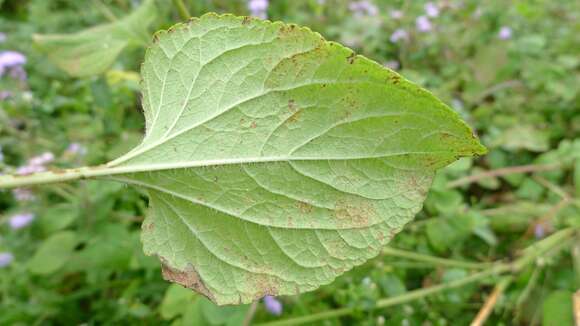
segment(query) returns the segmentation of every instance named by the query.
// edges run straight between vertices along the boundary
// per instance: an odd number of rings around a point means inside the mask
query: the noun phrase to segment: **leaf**
[[[166,291],[163,299],[159,307],[159,311],[161,316],[164,320],[170,320],[174,318],[183,314],[187,310],[188,306],[193,305],[196,298],[196,295],[190,291],[176,284],[173,284],[168,287]]]
[[[287,295],[313,290],[332,281],[335,277],[377,255],[381,249],[420,209],[436,169],[445,166],[460,157],[484,153],[485,149],[453,111],[429,93],[382,66],[336,43],[326,41],[318,34],[297,26],[226,15],[209,14],[157,34],[155,43],[147,52],[142,71],[146,133],[141,144],[122,157],[108,164],[109,178],[148,189],[151,209],[143,224],[142,239],[146,253],[161,258],[165,278],[196,290],[219,305],[247,303],[265,295]]]
[[[574,324],[573,317],[574,311],[572,301],[573,294],[571,291],[563,290],[557,290],[550,293],[544,300],[542,307],[543,315],[543,325],[561,325],[563,326],[568,325],[572,326]]]
[[[28,263],[28,269],[34,274],[46,275],[55,272],[65,265],[65,264],[69,259],[77,243],[77,234],[71,231],[62,231],[54,234],[44,242],[42,244],[33,256]]]
[[[65,203],[50,207],[44,210],[40,215],[39,224],[42,230],[46,234],[51,234],[56,231],[61,230],[69,226],[78,217],[79,213],[79,209],[78,205],[74,204]]]
[[[146,0],[137,10],[120,20],[107,24],[100,25],[77,33],[71,34],[34,35],[33,40],[48,57],[51,62],[72,76],[77,77],[82,77],[100,74],[107,70],[114,62],[123,49],[130,44],[144,44],[143,40],[148,34],[147,29],[156,18],[156,9],[154,0]]]

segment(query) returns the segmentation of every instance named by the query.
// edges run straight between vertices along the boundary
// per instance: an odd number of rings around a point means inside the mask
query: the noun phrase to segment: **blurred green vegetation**
[[[253,323],[308,316],[339,308],[351,309],[344,317],[317,320],[322,325],[465,325],[474,320],[495,287],[501,292],[487,320],[490,325],[572,325],[572,294],[580,288],[580,244],[577,237],[562,241],[520,270],[384,308],[373,309],[381,299],[402,296],[412,291],[463,279],[488,265],[469,266],[462,262],[485,263],[500,261],[507,263],[526,253],[524,249],[565,228],[580,228],[580,175],[579,26],[580,4],[576,1],[519,0],[514,2],[463,0],[419,1],[271,0],[263,16],[308,26],[328,39],[340,42],[425,87],[454,108],[472,125],[490,151],[486,157],[460,160],[439,173],[421,214],[392,241],[392,247],[405,250],[401,256],[389,251],[314,292],[279,299],[283,306],[282,316],[271,315],[264,305],[219,308],[189,291],[163,281],[158,260],[143,255],[139,238],[140,225],[147,206],[146,196],[133,188],[106,182],[82,182],[0,192],[0,325],[55,324],[108,324],[237,325],[254,312]],[[138,32],[118,35],[118,28],[145,0],[0,0],[0,51],[16,51],[26,56],[25,76],[3,72],[0,81],[0,173],[10,173],[32,164],[30,160],[49,152],[41,166],[60,168],[101,164],[120,155],[138,143],[143,132],[138,73],[146,44],[155,30],[166,28],[183,19],[171,1],[156,0],[150,15],[124,30]],[[194,17],[210,11],[249,15],[252,1],[209,0],[183,2]],[[47,45],[45,35],[75,33],[100,25],[95,35],[85,33],[78,45],[66,38]],[[107,39],[119,50],[98,52],[98,46],[86,46],[87,42],[97,42]],[[81,78],[69,75],[65,65],[76,57],[80,62]],[[408,256],[408,252],[450,259],[458,264]],[[13,218],[33,213],[31,223],[18,228]],[[94,55],[87,61],[80,60],[86,53]]]

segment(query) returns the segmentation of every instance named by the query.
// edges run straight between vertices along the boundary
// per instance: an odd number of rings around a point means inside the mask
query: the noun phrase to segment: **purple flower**
[[[21,175],[27,175],[40,172],[46,171],[45,165],[52,162],[55,158],[53,153],[49,152],[44,153],[34,157],[29,160],[26,165],[20,167],[16,170],[16,174]]]
[[[398,61],[394,60],[391,60],[384,63],[384,65],[388,68],[393,69],[391,70],[396,70],[400,68],[400,63]]]
[[[0,76],[2,76],[6,70],[15,67],[20,66],[26,63],[26,57],[22,54],[18,52],[14,51],[4,51],[0,53]]]
[[[17,201],[31,201],[35,199],[35,197],[33,193],[30,189],[22,188],[16,188],[12,190],[12,193],[14,197]]]
[[[377,6],[373,3],[367,0],[363,0],[359,1],[355,1],[350,3],[349,5],[349,9],[356,17],[369,16],[375,16],[379,13]]]
[[[14,259],[14,257],[12,253],[8,252],[0,252],[0,268],[6,267],[7,266],[12,263],[12,262]]]
[[[269,1],[267,0],[249,0],[247,5],[249,12],[250,10],[251,15],[262,19],[266,19],[267,17],[267,10],[269,5]]]
[[[50,163],[54,160],[54,154],[50,152],[46,152],[38,156],[34,157],[29,160],[29,165],[41,166]]]
[[[22,166],[16,169],[15,173],[18,175],[29,175],[35,173],[42,172],[46,171],[46,168],[43,166],[29,165],[24,165],[26,166]]]
[[[500,29],[500,31],[498,33],[498,37],[502,40],[507,40],[511,38],[512,36],[512,30],[510,27],[506,26],[502,26]]]
[[[393,19],[399,20],[400,19],[403,17],[403,12],[400,10],[392,10],[390,13],[390,17]]]
[[[391,34],[390,39],[391,42],[396,43],[402,40],[407,40],[409,36],[407,32],[403,29],[397,29]]]
[[[87,151],[85,147],[80,144],[75,142],[76,143],[70,143],[65,152],[66,154],[71,155],[78,155],[82,156],[86,154]]]
[[[12,96],[12,93],[10,91],[6,91],[2,90],[4,91],[0,91],[0,101],[4,100]]]
[[[544,227],[541,223],[537,223],[534,227],[534,234],[537,239],[540,239],[544,237],[546,232],[546,231]]]
[[[424,9],[428,17],[430,17],[434,18],[439,16],[439,9],[437,5],[432,2],[429,2],[424,5]]]
[[[20,213],[22,214],[17,214],[11,217],[9,221],[9,225],[13,230],[17,230],[25,227],[29,225],[35,218],[34,214],[30,213]]]
[[[2,150],[2,146],[0,144],[0,163],[3,163],[4,159],[4,154]]]
[[[283,308],[282,303],[274,297],[272,296],[265,296],[263,299],[266,310],[267,310],[272,314],[278,316],[282,314]]]
[[[10,69],[9,70],[9,76],[15,80],[26,81],[27,79],[27,74],[23,67],[21,66],[15,66]]]
[[[420,16],[416,18],[416,26],[419,32],[428,32],[432,30],[432,25],[428,17],[424,16]]]

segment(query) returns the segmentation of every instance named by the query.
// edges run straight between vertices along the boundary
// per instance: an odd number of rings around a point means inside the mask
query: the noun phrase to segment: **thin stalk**
[[[556,163],[552,164],[528,165],[507,167],[476,174],[461,178],[453,181],[447,184],[447,188],[454,188],[470,184],[484,179],[504,176],[513,174],[530,173],[551,171],[556,170],[562,168],[562,164]]]
[[[508,287],[512,280],[511,275],[502,279],[495,287],[493,291],[486,300],[483,306],[475,318],[469,326],[483,326],[491,313],[497,302],[507,287]]]
[[[250,326],[256,312],[258,305],[259,301],[257,300],[253,302],[246,313],[245,317],[243,321],[242,326]]]
[[[0,176],[0,189],[6,188],[27,187],[39,185],[86,179],[114,174],[115,169],[112,169],[104,167],[85,167],[81,168],[62,170],[56,170],[31,174],[29,175],[6,175]]]
[[[470,269],[484,269],[490,266],[490,263],[479,263],[456,260],[436,257],[428,255],[416,253],[412,252],[389,247],[383,249],[383,254],[391,256],[429,263],[433,265],[463,268]]]
[[[574,313],[575,325],[580,325],[580,290],[577,290],[573,296],[573,307]]]
[[[174,4],[179,14],[182,19],[187,20],[191,17],[191,15],[188,10],[183,0],[173,0],[173,4]]]
[[[576,230],[571,228],[559,231],[526,249],[522,257],[511,263],[498,262],[491,264],[489,268],[461,279],[441,284],[427,288],[418,289],[395,297],[382,299],[377,302],[373,309],[379,309],[409,302],[426,297],[433,294],[456,288],[492,277],[501,275],[507,273],[517,273],[527,266],[552,249],[558,246],[562,241],[566,241],[575,235]],[[322,320],[339,317],[352,314],[358,309],[354,308],[340,308],[305,316],[272,322],[259,325],[277,326],[282,325],[296,325],[308,323],[313,323]]]

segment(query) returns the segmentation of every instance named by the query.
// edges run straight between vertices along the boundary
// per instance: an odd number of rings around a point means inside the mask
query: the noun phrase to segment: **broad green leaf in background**
[[[209,14],[157,34],[155,43],[147,52],[142,71],[146,134],[141,144],[125,155],[107,165],[114,179],[148,189],[151,209],[143,225],[142,241],[147,254],[158,256],[162,262],[164,277],[200,292],[218,304],[248,303],[265,295],[283,295],[312,290],[379,253],[381,249],[420,209],[435,171],[463,156],[482,154],[486,151],[459,116],[432,95],[398,75],[336,43],[328,42],[307,28],[228,15]]]
[[[113,63],[124,48],[131,44],[144,45],[148,37],[147,29],[156,18],[156,8],[153,0],[146,0],[139,8],[129,15],[114,22],[97,26],[74,34],[34,35],[34,41],[47,56],[51,62],[72,76],[79,77],[96,75],[105,72]]]
[[[544,299],[542,307],[543,317],[543,325],[552,325],[565,326],[567,325],[572,326],[574,323],[574,312],[572,300],[574,294],[570,291],[564,290],[557,290],[552,292]]]
[[[63,267],[71,256],[78,242],[76,233],[69,231],[62,231],[54,234],[44,242],[41,245],[28,263],[28,269],[35,274],[46,275],[54,272]]]

